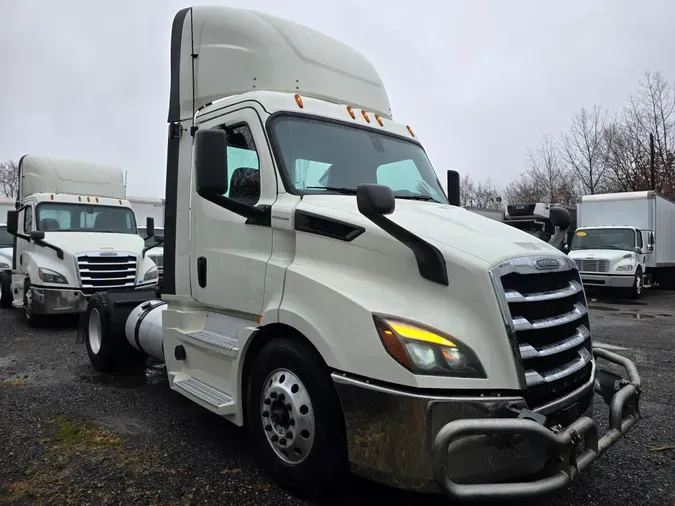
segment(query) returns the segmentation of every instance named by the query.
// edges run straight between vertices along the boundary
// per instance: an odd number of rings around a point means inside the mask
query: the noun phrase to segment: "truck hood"
[[[623,258],[629,253],[633,257],[633,252],[628,250],[598,249],[584,249],[582,250],[574,250],[569,252],[569,257],[573,259],[605,259],[613,262]]]
[[[475,257],[493,266],[511,258],[522,256],[542,255],[565,256],[559,250],[534,236],[510,226],[458,207],[427,202],[397,199],[395,212],[388,216],[393,221],[431,243],[443,251],[450,249]],[[331,217],[370,228],[374,225],[359,212],[355,197],[346,195],[305,195],[299,207],[307,211]]]
[[[63,251],[73,255],[86,252],[109,251],[114,251],[127,252],[140,255],[144,246],[144,241],[139,235],[135,234],[105,233],[91,232],[45,232],[45,242],[61,248]]]

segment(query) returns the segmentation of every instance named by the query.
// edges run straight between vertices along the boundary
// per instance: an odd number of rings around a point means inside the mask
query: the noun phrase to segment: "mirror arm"
[[[271,226],[271,210],[270,206],[264,206],[258,207],[240,202],[221,195],[198,191],[198,194],[203,198],[221,207],[248,219],[247,223],[267,226]]]
[[[145,258],[146,252],[156,247],[161,246],[164,242],[163,238],[162,240],[158,241],[157,243],[150,246],[145,246],[143,250],[142,251],[142,258]]]

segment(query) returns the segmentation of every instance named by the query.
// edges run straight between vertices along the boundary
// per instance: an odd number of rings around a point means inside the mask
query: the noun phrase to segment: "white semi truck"
[[[569,255],[577,263],[584,285],[627,291],[634,298],[640,297],[642,291],[656,283],[665,288],[675,288],[675,203],[652,191],[638,191],[584,196],[578,206],[579,226],[572,241]]]
[[[449,171],[450,190],[447,198],[414,130],[392,119],[388,96],[376,71],[360,53],[314,30],[264,13],[221,7],[184,8],[174,18],[171,40],[171,83],[166,191],[164,290],[160,301],[145,294],[94,293],[80,321],[78,336],[95,368],[104,372],[150,356],[165,363],[171,389],[237,425],[246,425],[261,463],[280,485],[300,495],[312,495],[336,486],[348,470],[400,487],[444,492],[459,499],[528,497],[558,489],[577,476],[639,420],[640,379],[633,362],[592,345],[586,298],[574,263],[562,252],[522,231],[459,208],[459,174]],[[610,405],[609,427],[601,429],[591,415],[595,388]],[[627,379],[602,371],[598,357],[624,367]]]
[[[14,236],[12,271],[4,270],[2,294],[11,293],[11,302],[3,296],[2,305],[23,309],[28,324],[39,325],[48,315],[84,312],[89,297],[95,292],[102,290],[134,290],[156,286],[158,274],[155,264],[144,255],[144,241],[137,233],[136,219],[128,201],[124,200],[123,174],[121,168],[72,159],[30,155],[25,155],[19,162],[19,193],[15,210],[7,211],[7,231]]]

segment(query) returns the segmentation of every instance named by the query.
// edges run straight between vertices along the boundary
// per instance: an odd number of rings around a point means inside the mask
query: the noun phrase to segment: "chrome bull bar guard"
[[[593,348],[594,356],[620,366],[627,372],[628,380],[600,382],[598,376],[602,371],[596,373],[595,391],[603,395],[610,408],[609,419],[609,430],[599,439],[597,423],[591,417],[583,417],[557,432],[532,420],[511,418],[491,419],[467,419],[450,422],[441,428],[434,439],[432,449],[435,478],[441,490],[455,500],[500,500],[534,497],[560,489],[570,482],[639,421],[639,398],[641,391],[641,381],[635,365],[628,359],[602,348]],[[450,445],[460,437],[489,435],[491,434],[535,437],[548,444],[554,466],[549,476],[532,481],[501,483],[460,484],[448,477],[448,462]]]

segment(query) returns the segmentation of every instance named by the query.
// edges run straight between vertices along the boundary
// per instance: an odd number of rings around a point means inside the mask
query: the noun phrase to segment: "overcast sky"
[[[568,127],[571,117],[583,106],[601,105],[614,112],[622,106],[644,69],[662,70],[668,79],[675,80],[675,0],[578,0],[554,1],[410,0],[232,0],[228,1],[128,0],[0,0],[0,159],[17,159],[25,153],[75,157],[119,165],[128,171],[128,194],[163,197],[169,85],[169,41],[173,15],[182,7],[201,3],[237,6],[266,11],[305,24],[345,42],[363,54],[376,66],[389,93],[395,120],[410,124],[421,138],[438,173],[450,168],[504,184],[524,170],[526,147],[536,145],[544,133],[555,135]]]

